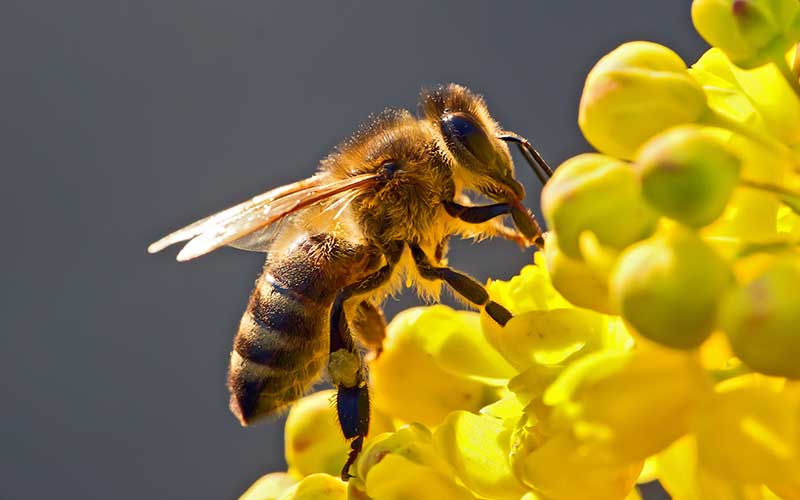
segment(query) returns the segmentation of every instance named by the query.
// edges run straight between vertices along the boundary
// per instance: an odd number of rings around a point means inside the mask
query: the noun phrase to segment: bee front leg
[[[463,205],[452,201],[444,201],[444,207],[448,214],[465,222],[472,224],[492,223],[492,228],[501,236],[517,243],[524,247],[530,246],[531,242],[541,248],[544,243],[541,230],[532,213],[519,203],[497,203],[488,205],[474,206]],[[517,231],[512,230],[503,224],[497,217],[508,214],[512,215]]]
[[[351,450],[341,473],[342,480],[347,481],[351,476],[349,472],[360,452],[369,429],[370,409],[367,379],[367,369],[363,359],[355,344],[345,312],[345,302],[352,297],[374,290],[388,282],[403,250],[403,243],[397,243],[385,254],[387,264],[361,280],[346,287],[339,293],[331,309],[330,326],[330,351],[328,366],[328,373],[331,383],[337,387],[337,412],[340,426],[346,439],[351,440]]]
[[[469,302],[484,309],[490,317],[503,327],[512,318],[513,314],[501,305],[489,299],[489,295],[485,288],[479,282],[467,275],[447,267],[435,267],[421,248],[416,245],[410,245],[412,255],[420,275],[424,278],[430,280],[443,280],[456,292]]]

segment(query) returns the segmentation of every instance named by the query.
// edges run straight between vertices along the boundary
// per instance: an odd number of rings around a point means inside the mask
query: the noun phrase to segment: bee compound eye
[[[461,145],[473,156],[477,159],[485,163],[490,163],[494,155],[494,149],[487,135],[481,126],[477,123],[475,119],[465,113],[452,113],[445,114],[441,121],[441,129],[446,138],[452,143]]]
[[[384,180],[387,181],[393,177],[396,172],[400,169],[400,165],[397,161],[393,160],[386,160],[381,165],[381,174]]]

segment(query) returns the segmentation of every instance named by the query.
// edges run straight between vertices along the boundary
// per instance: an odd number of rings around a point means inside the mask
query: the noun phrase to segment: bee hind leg
[[[337,387],[337,412],[340,426],[346,439],[351,440],[351,449],[341,474],[342,480],[347,481],[351,476],[349,470],[357,458],[369,429],[370,415],[370,407],[367,380],[367,369],[362,356],[355,344],[345,312],[345,302],[352,297],[378,288],[388,282],[403,250],[403,245],[400,243],[393,246],[385,256],[387,263],[375,272],[356,282],[345,287],[338,295],[331,310],[330,325],[330,352],[328,366],[328,374],[331,383]]]
[[[484,309],[490,317],[503,327],[513,316],[511,312],[501,305],[491,300],[487,291],[479,282],[467,275],[447,267],[435,267],[421,248],[416,245],[410,245],[413,258],[421,277],[430,280],[443,280],[456,292],[469,302]]]
[[[341,472],[341,479],[346,482],[351,477],[350,470],[362,449],[364,440],[369,430],[369,417],[370,409],[369,396],[366,381],[362,381],[358,386],[352,387],[339,386],[337,394],[337,411],[340,425],[346,439],[351,440],[350,445],[351,449]]]

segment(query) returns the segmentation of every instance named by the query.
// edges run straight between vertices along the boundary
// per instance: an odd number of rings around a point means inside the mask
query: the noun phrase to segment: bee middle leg
[[[440,267],[433,265],[428,257],[418,245],[410,245],[413,258],[419,272],[422,277],[429,280],[443,280],[454,290],[465,299],[471,303],[484,309],[490,317],[503,327],[513,316],[506,308],[490,299],[487,291],[479,282],[467,275],[447,267]]]
[[[386,264],[370,275],[342,289],[333,304],[330,319],[330,350],[328,368],[330,382],[337,387],[337,412],[340,426],[346,439],[351,440],[351,450],[341,473],[342,480],[346,481],[351,477],[349,471],[361,450],[369,429],[370,409],[367,381],[367,370],[362,357],[356,346],[345,312],[345,302],[352,297],[374,290],[388,282],[401,255],[404,247],[402,243],[393,244],[385,255]]]
[[[352,317],[349,322],[350,327],[355,337],[370,351],[369,355],[373,359],[377,359],[383,351],[383,344],[386,334],[386,321],[383,312],[375,303],[370,300],[363,300],[356,307]]]

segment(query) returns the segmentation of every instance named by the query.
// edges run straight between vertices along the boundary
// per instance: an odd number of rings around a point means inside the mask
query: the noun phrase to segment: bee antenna
[[[542,157],[533,147],[527,139],[513,132],[507,131],[498,133],[497,138],[504,141],[516,144],[521,153],[525,158],[542,184],[544,185],[553,174],[553,170]]]

